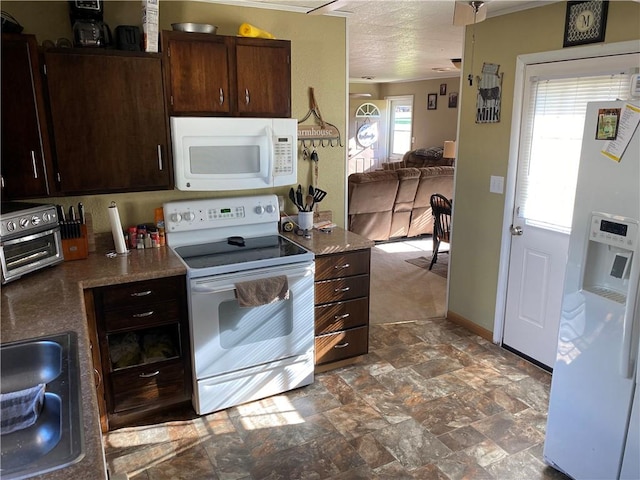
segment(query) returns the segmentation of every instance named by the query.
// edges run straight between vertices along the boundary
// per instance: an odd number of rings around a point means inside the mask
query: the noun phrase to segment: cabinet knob
[[[250,95],[248,89],[245,89],[245,101],[246,105],[249,105],[250,101]]]
[[[96,389],[99,388],[102,382],[102,379],[99,371],[95,368],[94,367],[95,386]]]
[[[224,104],[224,93],[222,88],[220,88],[219,91],[219,104],[222,105]]]
[[[32,164],[34,179],[38,179],[37,167],[36,162],[35,151],[33,150],[30,151],[31,155]]]
[[[159,143],[157,146],[157,150],[158,166],[160,171],[164,170],[163,169],[162,147]]]
[[[130,296],[135,297],[139,297],[146,296],[152,294],[152,291],[150,290],[146,290],[148,291],[139,292],[135,292],[130,294]]]

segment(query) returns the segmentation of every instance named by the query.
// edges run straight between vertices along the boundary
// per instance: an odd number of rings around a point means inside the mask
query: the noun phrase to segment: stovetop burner
[[[308,253],[306,250],[279,235],[270,235],[256,238],[244,238],[244,246],[234,239],[233,241],[223,241],[177,247],[175,251],[182,258],[189,268],[197,269],[223,266],[268,260],[276,260]]]

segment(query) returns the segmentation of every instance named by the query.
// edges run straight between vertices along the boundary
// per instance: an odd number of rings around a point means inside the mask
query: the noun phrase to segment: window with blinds
[[[580,75],[557,77],[531,74],[523,108],[516,200],[517,216],[525,219],[526,223],[561,232],[570,232],[587,101],[608,101],[628,98],[630,75],[626,73],[608,74]],[[542,69],[531,66],[531,73]]]

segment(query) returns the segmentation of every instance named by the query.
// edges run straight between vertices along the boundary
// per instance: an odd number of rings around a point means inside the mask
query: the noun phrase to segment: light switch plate
[[[504,177],[500,176],[491,176],[490,181],[490,193],[504,194]]]

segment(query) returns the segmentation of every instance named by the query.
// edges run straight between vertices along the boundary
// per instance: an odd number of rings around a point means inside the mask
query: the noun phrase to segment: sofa
[[[453,185],[454,167],[449,165],[444,166],[408,167],[350,174],[348,178],[348,230],[375,241],[385,241],[393,239],[414,237],[433,233],[433,221],[430,204],[431,194],[439,193],[451,199],[453,195]]]
[[[396,170],[400,168],[404,168],[411,167],[418,168],[434,166],[454,166],[454,159],[443,157],[444,147],[434,147],[419,148],[409,151],[404,154],[402,160],[397,162],[391,162],[383,163],[382,166],[384,170]]]

